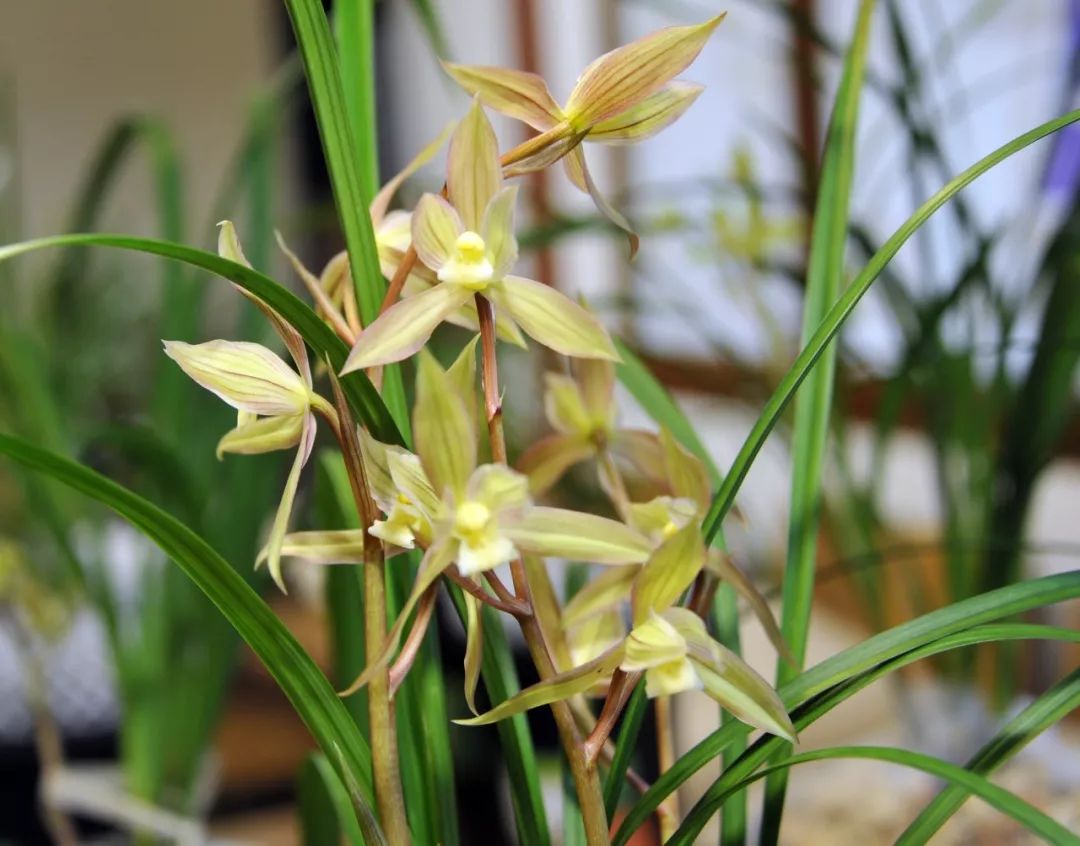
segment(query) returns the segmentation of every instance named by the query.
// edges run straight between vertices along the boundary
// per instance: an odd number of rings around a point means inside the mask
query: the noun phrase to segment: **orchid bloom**
[[[421,262],[436,276],[433,286],[397,302],[362,332],[348,359],[342,373],[397,362],[416,353],[440,324],[479,295],[490,301],[499,313],[544,346],[569,356],[618,359],[610,338],[596,318],[562,294],[539,282],[509,274],[519,252],[513,230],[513,213],[517,187],[504,186],[494,131],[477,100],[453,134],[448,155],[447,198],[425,193],[413,212],[411,226],[412,243]]]
[[[529,477],[530,489],[534,495],[541,495],[549,489],[573,466],[608,451],[612,457],[627,463],[650,479],[663,479],[663,458],[656,434],[641,430],[617,428],[614,395],[615,370],[609,361],[581,359],[571,361],[571,376],[559,373],[545,373],[544,407],[546,418],[556,433],[539,440],[522,453],[516,464],[517,469]]]
[[[256,454],[298,447],[271,529],[267,544],[256,563],[267,561],[270,574],[281,590],[285,590],[281,572],[282,547],[302,471],[311,453],[316,431],[315,411],[331,419],[337,418],[333,407],[314,391],[306,346],[298,333],[270,307],[244,290],[239,288],[267,316],[292,358],[295,370],[272,351],[258,344],[217,340],[195,345],[177,341],[163,341],[165,351],[190,378],[238,411],[237,426],[222,437],[216,450],[220,460],[224,453]],[[251,267],[244,256],[232,224],[227,221],[220,224],[219,253],[227,258]]]
[[[413,590],[387,640],[385,651],[348,690],[352,692],[365,684],[372,671],[390,660],[405,623],[420,598],[452,564],[464,577],[474,577],[524,555],[554,556],[606,565],[635,565],[647,560],[651,551],[647,537],[621,522],[589,514],[532,505],[525,476],[501,464],[477,464],[477,427],[468,403],[475,382],[475,345],[470,345],[447,372],[424,350],[419,357],[413,425],[417,454],[364,437],[361,442],[363,458],[374,498],[386,517],[365,530],[396,549],[418,546],[426,549]],[[360,560],[363,535],[356,532],[300,533],[286,538],[286,552],[314,560],[329,561],[330,553],[341,556],[338,560]]]
[[[479,97],[490,108],[524,122],[541,133],[520,147],[520,156],[506,166],[508,176],[540,170],[561,159],[572,184],[590,195],[600,212],[630,235],[632,254],[637,248],[637,238],[626,219],[606,200],[593,181],[580,144],[587,141],[616,145],[635,143],[655,135],[680,117],[700,94],[702,86],[673,79],[693,61],[725,15],[719,15],[698,25],[665,28],[600,56],[582,72],[564,107],[558,106],[543,79],[534,73],[496,67],[443,64],[450,76],[470,94]]]

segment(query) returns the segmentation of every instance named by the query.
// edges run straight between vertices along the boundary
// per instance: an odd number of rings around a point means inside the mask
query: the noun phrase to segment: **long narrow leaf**
[[[807,377],[796,404],[792,446],[792,478],[787,559],[784,573],[781,630],[796,664],[778,658],[776,674],[777,686],[794,677],[804,661],[814,587],[822,479],[832,402],[836,348],[831,343],[825,347],[815,368]],[[841,292],[850,198],[855,156],[855,130],[875,0],[862,0],[835,101],[825,146],[811,241],[802,328],[803,344],[807,344]],[[784,800],[787,770],[780,770],[766,784],[760,841],[763,846],[773,846],[777,841]]]
[[[0,453],[31,469],[42,473],[109,507],[145,535],[175,562],[218,608],[266,666],[328,757],[340,754],[345,772],[360,785],[367,800],[371,798],[370,750],[346,710],[320,670],[267,605],[217,553],[187,527],[146,500],[88,468],[10,436],[0,435]]]
[[[285,288],[262,273],[209,252],[169,242],[112,234],[71,234],[30,240],[0,247],[0,262],[39,249],[72,246],[104,246],[157,255],[207,270],[240,286],[268,304],[294,326],[312,349],[338,370],[342,367],[348,352],[347,347],[310,308]],[[362,373],[352,373],[342,379],[342,386],[354,412],[380,441],[404,445],[404,438],[378,393]]]
[[[1013,638],[1024,635],[1015,633],[1041,631],[1042,627],[988,627],[985,631],[973,628],[1029,610],[1080,596],[1080,570],[1016,584],[959,602],[881,633],[822,662],[782,687],[778,692],[789,710],[806,702],[814,696],[865,674],[890,671],[905,664],[898,657],[916,655],[909,660],[935,653],[933,643],[948,649],[984,640],[1002,639],[1002,632]],[[616,846],[626,843],[631,833],[647,819],[667,796],[696,772],[720,755],[735,738],[745,734],[746,727],[734,723],[722,726],[683,755],[670,770],[657,780],[633,807],[614,838]],[[1074,637],[1074,632],[1064,632],[1062,638]],[[919,649],[930,650],[918,656]]]
[[[755,457],[794,394],[859,301],[868,290],[882,270],[911,236],[939,209],[961,190],[991,168],[1037,141],[1080,119],[1080,110],[1075,110],[1063,116],[1040,125],[1000,147],[958,175],[924,203],[889,239],[872,258],[836,303],[780,382],[761,413],[717,492],[704,524],[706,535],[710,539],[718,532]]]
[[[976,774],[987,776],[1012,757],[1043,732],[1080,706],[1080,668],[1072,672],[1056,685],[1036,699],[1010,721],[966,763],[965,769]],[[926,843],[959,808],[972,793],[962,785],[954,784],[943,789],[896,840],[897,846],[912,846]]]
[[[1024,825],[1028,830],[1052,844],[1075,846],[1080,843],[1080,837],[1013,793],[992,783],[984,777],[954,764],[923,754],[890,747],[850,746],[815,750],[791,756],[779,764],[768,767],[744,780],[731,791],[743,789],[753,782],[798,764],[831,759],[860,759],[886,761],[922,771],[947,781],[959,789],[978,796],[990,805]],[[703,825],[695,810],[668,842],[669,846],[690,846]],[[725,796],[718,796],[715,804],[722,804]]]

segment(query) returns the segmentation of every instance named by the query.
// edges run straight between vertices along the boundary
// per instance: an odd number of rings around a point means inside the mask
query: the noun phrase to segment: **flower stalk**
[[[608,824],[596,762],[586,756],[585,743],[568,703],[564,701],[551,702],[551,709],[572,776],[584,825],[587,844],[591,846],[609,843]],[[497,362],[495,352],[495,323],[490,303],[478,293],[476,299],[481,339],[481,368],[488,430],[493,461],[505,464],[507,456],[499,391]],[[536,616],[518,618],[522,633],[539,676],[543,680],[556,676],[557,670]],[[518,558],[510,563],[515,592],[519,600],[530,601],[529,586],[523,562]]]
[[[373,672],[368,685],[370,737],[373,777],[377,806],[384,831],[390,843],[408,846],[410,839],[400,772],[390,667],[380,666]],[[378,538],[365,533],[364,548],[364,618],[366,657],[370,664],[377,663],[387,632],[385,573],[383,547]],[[355,504],[362,525],[371,525],[379,516],[368,485],[355,424],[337,379],[331,379],[340,424],[337,431]],[[419,646],[417,642],[405,655],[414,657]],[[396,676],[403,680],[405,671],[399,670]],[[418,626],[417,630],[422,632],[427,626]],[[430,616],[431,601],[427,612]]]

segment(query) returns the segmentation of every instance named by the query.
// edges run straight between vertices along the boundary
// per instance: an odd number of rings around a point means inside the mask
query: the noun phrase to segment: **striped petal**
[[[471,294],[452,285],[438,284],[424,292],[396,303],[365,329],[352,350],[340,374],[399,361],[416,353],[430,337],[435,328],[452,312],[468,300]]]
[[[412,244],[423,264],[436,272],[453,258],[455,241],[464,230],[464,225],[456,210],[442,197],[432,194],[424,194],[420,199],[413,213],[411,226]]]
[[[523,122],[541,131],[548,129],[561,119],[561,110],[551,95],[543,78],[536,74],[519,70],[488,66],[464,65],[443,62],[444,69],[470,95],[479,97],[481,101],[491,109]]]
[[[639,142],[658,133],[679,118],[693,103],[704,89],[702,85],[681,81],[675,81],[664,86],[635,105],[592,127],[585,140],[613,145],[624,145]]]
[[[502,186],[502,171],[499,159],[497,139],[478,99],[474,99],[472,107],[455,131],[451,141],[448,157],[447,188],[449,200],[459,213],[466,229],[479,233],[484,211],[490,201]]]

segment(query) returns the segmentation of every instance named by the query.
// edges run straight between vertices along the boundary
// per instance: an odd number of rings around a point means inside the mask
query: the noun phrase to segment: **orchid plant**
[[[101,245],[166,256],[226,278],[264,314],[286,354],[246,340],[170,338],[164,352],[190,378],[236,411],[236,425],[219,437],[217,457],[287,451],[293,459],[256,563],[285,591],[289,558],[297,569],[350,564],[357,581],[331,604],[350,639],[362,629],[362,653],[336,691],[270,609],[206,540],[135,492],[18,437],[0,433],[0,453],[106,504],[148,536],[195,582],[268,666],[322,749],[303,774],[316,779],[345,839],[354,844],[458,843],[448,720],[464,727],[498,724],[521,843],[550,843],[525,710],[547,706],[557,728],[568,786],[567,833],[587,843],[624,845],[653,816],[669,843],[689,846],[722,807],[724,846],[746,843],[746,787],[767,777],[761,843],[777,843],[788,766],[829,757],[860,757],[911,765],[952,782],[910,827],[902,842],[924,842],[972,792],[1053,842],[1075,842],[1075,835],[985,776],[1014,750],[1080,704],[1080,674],[1074,672],[1021,713],[964,768],[927,756],[887,747],[847,747],[792,754],[798,732],[872,681],[919,658],[978,643],[1035,638],[1076,641],[1075,632],[1000,620],[1080,594],[1080,572],[1015,583],[908,622],[803,671],[814,575],[818,507],[834,372],[831,344],[849,314],[905,240],[965,185],[1022,148],[1079,119],[1079,111],[1045,123],[985,157],[935,193],[840,292],[856,121],[874,0],[861,0],[823,158],[806,290],[804,344],[722,477],[677,406],[626,347],[616,342],[584,302],[516,272],[518,177],[557,165],[637,251],[632,225],[596,185],[585,159],[586,145],[640,143],[676,121],[693,103],[701,87],[676,78],[692,63],[724,17],[664,29],[605,54],[586,67],[563,106],[535,73],[445,62],[446,73],[473,99],[463,116],[376,191],[369,3],[337,2],[338,45],[320,0],[285,0],[298,40],[347,245],[315,274],[277,237],[312,301],[310,307],[247,262],[233,223],[220,224],[217,255],[173,243],[124,236],[76,234],[0,246],[0,261],[48,246]],[[791,539],[781,622],[725,547],[721,528],[755,456],[801,385],[794,423]],[[503,402],[523,402],[532,386],[499,383],[499,344],[545,350],[544,409],[552,431],[510,458],[503,429]],[[450,716],[431,622],[442,594],[458,609],[465,635],[463,706]],[[702,691],[724,711],[721,727],[676,760],[671,750],[672,696]],[[321,518],[300,531],[293,512],[320,430],[332,446],[322,453],[342,522]],[[737,613],[741,598],[778,653],[774,686],[739,656]],[[445,181],[408,208],[391,208],[399,186],[446,147]],[[564,475],[584,466],[606,499],[585,512],[553,498]],[[654,708],[660,770],[651,784],[630,765],[644,713]],[[721,774],[687,814],[678,807],[676,791],[694,772],[722,757]],[[614,398],[617,377],[648,408],[656,430],[624,428]],[[504,639],[502,622],[519,627],[536,679],[521,689]],[[488,110],[528,124],[536,134],[510,150],[500,151]],[[465,329],[469,337],[444,365],[430,340],[444,322]],[[553,584],[552,563],[568,561],[584,581],[561,594]],[[615,814],[624,786],[639,795],[620,820]],[[411,410],[402,383],[407,370],[414,378]],[[344,75],[361,93],[348,101]]]
[[[596,191],[580,148],[582,142],[627,143],[649,137],[682,115],[701,89],[672,79],[691,62],[720,21],[719,17],[696,26],[670,28],[608,54],[586,69],[564,109],[557,106],[539,77],[501,69],[447,65],[447,70],[475,99],[450,136],[444,191],[424,194],[412,210],[387,211],[399,183],[442,144],[439,138],[381,191],[370,209],[382,270],[392,284],[396,277],[414,280],[367,327],[359,327],[350,286],[332,284],[347,268],[314,276],[288,252],[326,322],[353,347],[339,377],[416,357],[415,453],[381,441],[343,416],[315,390],[305,348],[281,317],[262,305],[292,356],[293,368],[264,346],[219,340],[196,345],[167,340],[166,351],[192,379],[238,410],[238,425],[222,437],[218,452],[253,453],[296,448],[297,455],[266,547],[261,555],[282,590],[282,555],[312,564],[372,562],[372,539],[391,567],[405,550],[423,550],[413,590],[368,667],[345,693],[350,695],[383,673],[399,686],[417,653],[406,645],[422,639],[435,592],[443,582],[460,586],[468,601],[465,699],[474,711],[482,633],[479,603],[519,619],[542,680],[485,713],[457,721],[468,726],[499,720],[531,707],[552,704],[575,775],[587,831],[606,833],[607,823],[597,787],[596,766],[628,691],[643,677],[647,696],[658,698],[700,688],[749,725],[794,740],[794,727],[773,688],[744,661],[711,637],[701,616],[678,604],[721,576],[751,596],[772,634],[777,631],[764,602],[721,553],[709,554],[699,524],[709,493],[703,466],[667,433],[616,430],[613,362],[620,358],[604,326],[587,308],[547,285],[512,273],[519,254],[513,226],[519,186],[506,180],[562,160],[572,180],[595,197],[599,209],[629,231],[629,225]],[[545,407],[557,435],[526,449],[517,470],[506,463],[496,356],[497,316],[506,340],[524,346],[521,334],[567,359],[575,377],[550,372]],[[357,530],[285,531],[303,467],[312,448],[317,413],[329,421],[346,454],[358,455],[353,483],[368,524]],[[567,467],[584,459],[596,459],[614,516],[600,516],[536,503]],[[566,607],[540,607],[533,597],[555,595],[543,562],[547,557],[598,566],[601,573]],[[446,371],[424,347],[439,324],[448,320],[480,331]],[[484,105],[525,121],[543,133],[501,157]],[[646,473],[655,496],[632,502],[623,479],[625,465]],[[481,390],[486,399],[489,463],[482,463],[475,410]],[[219,246],[223,256],[243,261],[232,223],[225,222]],[[392,799],[401,789],[385,784],[378,803],[385,818],[405,813]],[[584,698],[600,687],[608,697],[598,720],[571,716],[591,713]],[[483,378],[476,382],[479,345]],[[398,777],[383,771],[377,785]],[[625,612],[631,628],[620,630]]]

